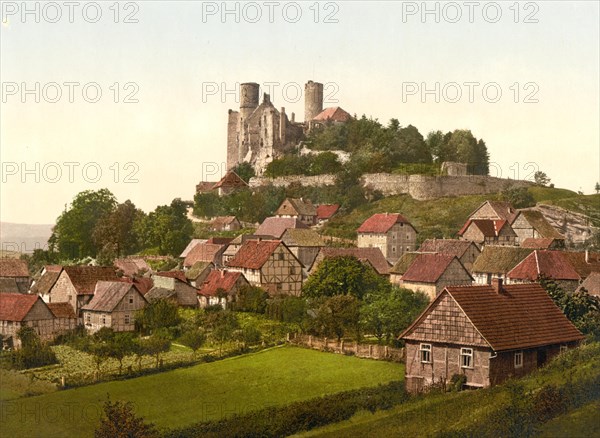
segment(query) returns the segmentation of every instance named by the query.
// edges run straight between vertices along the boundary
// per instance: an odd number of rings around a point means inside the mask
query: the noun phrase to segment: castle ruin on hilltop
[[[262,175],[268,163],[289,153],[303,140],[309,131],[320,123],[329,121],[338,122],[345,122],[352,116],[340,108],[329,108],[323,111],[323,84],[310,80],[305,85],[304,91],[305,105],[304,122],[297,122],[293,112],[289,119],[283,106],[279,111],[273,104],[268,94],[264,93],[262,103],[259,104],[259,83],[243,83],[240,87],[240,106],[239,111],[229,110],[228,116],[227,139],[227,169],[231,169],[243,162],[249,162],[253,167],[257,175]]]

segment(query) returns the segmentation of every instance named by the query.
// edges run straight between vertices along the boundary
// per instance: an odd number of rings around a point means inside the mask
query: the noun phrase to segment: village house
[[[0,279],[4,280],[6,285],[13,282],[16,283],[19,293],[27,293],[31,284],[31,278],[29,273],[27,261],[19,259],[8,258],[0,258]]]
[[[536,239],[551,239],[556,242],[556,247],[564,247],[564,242],[565,238],[548,222],[540,211],[532,210],[519,210],[511,223],[511,227],[517,235],[516,242],[519,246],[525,239],[531,238]]]
[[[418,252],[408,252],[403,254],[401,258],[397,261],[389,271],[390,275],[390,282],[394,284],[401,284],[402,277],[420,253]]]
[[[389,262],[394,263],[406,252],[415,251],[416,247],[417,231],[403,215],[396,213],[383,213],[379,214],[375,214],[363,222],[361,226],[357,229],[358,237],[358,242],[357,247],[362,248],[375,247],[380,249],[384,256]]]
[[[228,195],[238,190],[248,187],[248,184],[238,175],[232,170],[228,170],[221,180],[214,185],[211,189],[217,191],[218,196],[223,196]]]
[[[277,209],[275,213],[275,217],[286,218],[295,218],[306,225],[311,226],[316,223],[317,214],[317,210],[310,200],[305,200],[302,198],[286,198]]]
[[[206,242],[195,245],[188,253],[183,262],[184,269],[188,269],[198,262],[206,262],[211,263],[218,267],[222,265],[222,255],[228,245],[212,243]]]
[[[79,320],[72,307],[69,303],[64,302],[60,303],[45,303],[54,316],[54,334],[60,334],[65,333],[76,328],[79,324]]]
[[[565,257],[563,252],[559,251],[535,250],[506,274],[508,284],[521,283],[538,282],[540,276],[553,279],[565,292],[574,292],[580,284],[581,278]]]
[[[345,123],[353,118],[349,113],[340,107],[330,107],[325,109],[318,114],[309,121],[308,131],[317,128],[331,124],[336,124]]]
[[[279,240],[248,240],[241,247],[237,253],[227,264],[229,270],[243,273],[248,282],[252,285],[261,287],[271,295],[289,295],[300,296],[303,278],[303,266],[293,253]]]
[[[145,274],[151,272],[151,269],[147,262],[142,258],[138,257],[132,257],[130,258],[122,258],[114,260],[113,264],[118,271],[121,271],[123,276],[130,277],[142,276]]]
[[[147,303],[144,297],[131,283],[115,281],[99,281],[96,286],[95,292],[92,300],[82,308],[83,322],[86,329],[94,333],[104,327],[112,328],[115,332],[132,331],[135,329],[135,312],[143,308]]]
[[[390,272],[390,265],[383,255],[379,248],[345,248],[323,247],[320,250],[312,265],[309,270],[309,275],[311,275],[317,270],[320,263],[327,258],[346,256],[354,257],[360,261],[370,266],[381,276],[389,276]]]
[[[98,281],[117,281],[118,278],[114,267],[84,266],[65,266],[60,273],[58,278],[46,294],[40,295],[43,300],[48,303],[55,302],[69,302],[78,316],[82,307],[92,299]]]
[[[18,286],[17,281],[13,278],[0,278],[0,293],[22,293]]]
[[[469,219],[458,233],[461,239],[477,243],[479,245],[499,245],[514,246],[516,241],[517,236],[510,226],[509,222],[505,220],[479,219]]]
[[[206,243],[208,239],[192,239],[185,248],[180,255],[179,258],[184,259],[186,258],[189,253],[196,245]]]
[[[497,385],[512,377],[520,377],[533,371],[561,352],[576,346],[584,337],[565,316],[539,284],[503,285],[501,280],[495,280],[492,285],[446,287],[400,337],[405,341],[405,355],[406,359],[405,378],[407,391],[414,394],[423,391],[433,384],[448,384],[454,375],[464,375],[466,379],[465,388],[479,388]]]
[[[182,271],[166,271],[162,272],[157,272],[153,277],[154,285],[144,296],[149,303],[159,299],[168,299],[174,301],[178,306],[187,307],[197,307],[198,303],[197,296],[198,290],[187,282],[186,274]]]
[[[503,220],[511,223],[517,215],[517,211],[510,203],[502,201],[493,201],[487,200],[481,204],[478,208],[469,215],[467,219],[476,220]]]
[[[261,237],[253,234],[240,234],[232,240],[224,251],[222,257],[222,261],[223,265],[227,265],[227,262],[233,258],[237,253],[239,249],[246,241],[251,240],[261,240]]]
[[[600,272],[592,272],[580,285],[575,292],[578,292],[585,289],[587,292],[589,294],[600,298]]]
[[[226,231],[232,231],[241,230],[242,226],[239,220],[234,216],[218,216],[211,221],[210,230],[219,232]]]
[[[193,286],[197,288],[201,285],[212,270],[216,269],[215,265],[211,262],[198,261],[185,272],[185,276],[188,282]]]
[[[51,289],[59,278],[62,271],[62,266],[56,265],[45,265],[42,269],[37,280],[34,280],[30,288],[30,293],[39,295],[41,297],[48,296]]]
[[[499,278],[506,282],[506,274],[530,254],[533,250],[518,247],[500,246],[485,246],[473,265],[471,271],[472,276],[477,284],[491,284],[492,279]]]
[[[465,285],[470,285],[473,281],[472,277],[456,256],[445,254],[419,254],[401,277],[400,286],[417,292],[421,292],[428,296],[431,302],[446,286]]]
[[[478,246],[474,243],[469,241],[453,239],[427,239],[422,243],[417,252],[426,253],[435,253],[453,255],[457,257],[465,268],[470,271],[474,262],[481,252]]]
[[[10,347],[19,348],[21,343],[17,336],[17,333],[21,327],[27,326],[33,328],[41,340],[48,341],[53,339],[55,333],[54,316],[44,301],[37,295],[17,293],[2,293],[0,296],[0,336],[1,334],[4,342]]]
[[[317,224],[323,224],[333,217],[339,209],[339,204],[321,204],[316,207],[316,218]]]
[[[585,251],[563,251],[562,253],[564,257],[571,265],[582,279],[586,279],[592,272],[600,272],[600,253],[587,250]]]
[[[267,217],[260,225],[254,233],[255,236],[270,239],[274,239],[279,240],[287,229],[294,228],[309,229],[308,225],[296,218],[272,217]]]
[[[199,305],[203,308],[214,305],[220,305],[225,309],[229,303],[234,300],[241,287],[249,284],[242,273],[225,270],[213,270],[200,286],[198,292],[198,297]]]
[[[325,243],[319,234],[313,230],[309,229],[290,228],[285,231],[281,238],[281,239],[289,249],[298,259],[307,270],[312,265],[320,249],[325,246]]]
[[[521,248],[538,249],[545,249],[549,250],[558,249],[564,249],[564,239],[542,238],[524,238],[520,243]]]

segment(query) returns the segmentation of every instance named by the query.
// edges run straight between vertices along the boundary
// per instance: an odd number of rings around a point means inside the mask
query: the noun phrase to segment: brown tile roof
[[[21,293],[15,278],[0,278],[0,293]]]
[[[530,249],[517,247],[486,245],[473,264],[471,271],[474,273],[488,273],[505,274],[515,267],[519,263],[529,255],[533,251]]]
[[[208,242],[207,241],[207,239],[192,239],[188,244],[184,250],[182,252],[179,257],[181,258],[185,258],[194,247],[199,244]]]
[[[586,259],[586,253],[584,252],[563,251],[562,254],[569,262],[574,269],[575,269],[582,279],[586,278],[593,272],[600,272],[600,253],[588,251],[587,260]]]
[[[157,272],[153,275],[155,275],[163,277],[174,278],[179,280],[185,283],[187,283],[187,279],[184,271],[178,270],[174,270],[172,271],[165,271]]]
[[[310,200],[305,200],[301,198],[286,198],[278,208],[275,213],[277,215],[288,215],[292,214],[310,216],[316,216],[317,210]],[[291,211],[287,209],[288,205],[288,203],[292,210]]]
[[[436,283],[455,258],[458,263],[461,263],[456,256],[443,254],[419,254],[413,262],[402,276],[402,281],[425,283]]]
[[[226,246],[226,245],[206,243],[202,243],[204,244],[199,244],[193,247],[191,251],[187,255],[184,260],[183,265],[185,267],[190,267],[194,265],[197,261],[211,262],[217,264],[221,263],[219,260]]]
[[[557,231],[545,218],[541,212],[536,210],[521,210],[515,217],[512,221],[513,223],[519,215],[523,215],[527,221],[543,238],[558,239],[563,240],[564,236]]]
[[[320,235],[315,231],[311,229],[306,229],[290,228],[285,231],[281,239],[288,247],[292,246],[311,247],[321,247],[325,246],[325,243]]]
[[[328,121],[345,122],[351,119],[353,117],[347,112],[339,107],[331,107],[325,109],[311,120],[318,121]]]
[[[582,283],[579,287],[578,291],[585,288],[590,295],[594,295],[600,298],[600,272],[592,272]]]
[[[96,286],[96,283],[100,281],[109,281],[117,279],[117,276],[114,267],[86,266],[66,266],[62,269],[68,276],[73,286],[76,290],[78,295],[87,294],[93,294]]]
[[[412,226],[408,220],[405,217],[398,213],[379,213],[373,215],[362,223],[360,227],[357,230],[358,233],[386,233],[397,223],[404,223]]]
[[[423,242],[417,252],[428,252],[445,254],[458,256],[458,258],[462,257],[467,250],[472,246],[476,246],[474,243],[466,240],[450,239],[428,239]]]
[[[221,229],[227,225],[231,224],[237,221],[237,218],[234,216],[218,216],[213,219],[211,223],[211,228]]]
[[[169,299],[174,297],[177,298],[177,291],[173,289],[168,289],[160,287],[153,287],[144,295],[145,299],[150,302],[160,299]]]
[[[503,285],[504,292],[498,293],[490,286],[465,286],[447,287],[428,307],[423,313],[400,337],[411,340],[411,333],[438,303],[448,294],[452,297],[493,350],[500,351],[525,349],[582,340],[583,336],[554,303],[545,290],[538,283]],[[432,334],[428,341],[435,341],[437,336]]]
[[[212,244],[223,245],[229,245],[233,240],[233,238],[227,237],[212,237],[208,239],[206,243]]]
[[[492,208],[496,215],[498,219],[505,220],[511,223],[516,216],[517,212],[512,206],[509,202],[499,201],[493,201],[487,200],[480,205],[474,212],[469,215],[469,218],[473,218],[476,219],[478,215],[476,214],[484,205],[488,204]]]
[[[61,265],[45,265],[44,268],[46,271],[51,272],[61,272],[63,268],[63,266]]]
[[[548,249],[557,241],[552,238],[527,238],[522,241],[520,245],[522,248],[541,249]]]
[[[31,287],[31,293],[37,294],[39,295],[48,294],[51,289],[54,285],[60,276],[62,269],[59,271],[53,271],[47,270]]]
[[[116,268],[122,271],[125,276],[131,277],[145,271],[146,272],[150,271],[150,266],[141,258],[123,258],[119,259],[116,259],[113,263]]]
[[[38,299],[43,302],[39,296],[30,294],[24,294],[2,293],[0,296],[0,321],[22,321],[26,316]]]
[[[338,205],[340,204],[322,204],[317,206],[316,211],[317,217],[319,220],[323,220],[331,218],[338,210],[340,206]]]
[[[212,191],[213,187],[215,186],[216,182],[208,182],[202,181],[196,185],[196,192],[199,193],[204,193]]]
[[[390,271],[390,266],[380,249],[375,247],[369,248],[337,248],[325,247],[321,249],[319,254],[315,260],[315,264],[320,258],[325,258],[343,256],[352,256],[361,261],[368,261],[378,274],[383,275],[389,275]],[[313,266],[311,270],[315,268],[317,266]]]
[[[240,272],[222,271],[212,270],[200,288],[198,293],[205,296],[216,296],[218,289],[223,289],[228,295],[242,274]]]
[[[47,303],[48,307],[52,313],[56,318],[65,318],[76,319],[77,317],[71,304],[66,302],[59,302],[55,303]]]
[[[221,187],[246,187],[249,185],[238,175],[233,170],[229,170],[221,180],[215,184],[214,183],[213,190]]]
[[[516,236],[516,234],[510,227],[509,223],[505,220],[498,220],[476,219],[469,219],[458,233],[458,235],[463,235],[471,225],[477,227],[482,233],[486,237],[498,237],[501,231],[504,227],[508,227],[512,233],[512,234]]]
[[[408,252],[403,254],[390,270],[391,274],[403,275],[420,253],[414,252]]]
[[[267,236],[280,239],[287,228],[308,228],[308,226],[296,218],[267,217],[253,234],[256,236]]]
[[[251,269],[260,269],[267,261],[272,254],[282,242],[279,240],[247,240],[240,248],[237,253],[227,264],[227,266]]]
[[[560,251],[534,250],[533,252],[510,271],[507,273],[507,277],[512,279],[523,280],[536,281],[540,275],[559,280],[580,280],[580,276]]]
[[[2,257],[0,260],[0,277],[29,277],[28,265],[26,261],[20,259],[6,258]]]
[[[144,295],[153,287],[154,283],[152,278],[144,277],[137,277],[133,278],[125,277],[119,277],[118,281],[131,284],[143,295]]]
[[[106,312],[112,312],[119,303],[133,287],[132,283],[117,281],[99,281],[95,290],[94,296],[88,304],[82,307],[82,310],[86,310]]]

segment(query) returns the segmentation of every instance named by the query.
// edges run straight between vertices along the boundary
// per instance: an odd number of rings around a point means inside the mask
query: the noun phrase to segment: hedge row
[[[232,416],[218,421],[202,422],[188,427],[170,430],[164,433],[164,438],[218,437],[275,437],[288,436],[303,431],[349,419],[352,415],[361,410],[368,410],[373,412],[379,409],[388,409],[407,400],[408,396],[404,389],[404,382],[395,381],[387,384],[372,388],[366,388],[343,392],[309,400],[296,402],[286,406],[278,407],[271,407],[245,414]]]

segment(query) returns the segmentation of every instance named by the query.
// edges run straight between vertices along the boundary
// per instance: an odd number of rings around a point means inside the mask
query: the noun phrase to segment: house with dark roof
[[[98,281],[117,281],[118,278],[114,267],[87,266],[81,266],[65,266],[60,273],[59,277],[46,294],[41,295],[42,299],[47,303],[54,302],[69,302],[77,315],[83,306],[91,301]]]
[[[357,230],[358,237],[357,246],[361,248],[375,247],[380,249],[384,256],[390,263],[394,263],[406,252],[416,251],[417,231],[408,220],[402,215],[398,213],[380,213],[373,215],[363,222]]]
[[[421,253],[417,252],[408,252],[403,254],[401,258],[397,261],[389,271],[390,275],[390,282],[394,284],[400,284],[402,276],[407,271],[409,267],[418,256]]]
[[[31,284],[31,278],[29,272],[28,265],[26,260],[2,257],[0,260],[0,279],[6,279],[15,282],[20,293],[27,293]]]
[[[405,341],[406,362],[405,377],[407,391],[414,393],[424,391],[433,384],[448,384],[454,375],[464,375],[466,379],[465,387],[480,388],[499,384],[511,377],[520,377],[533,371],[564,350],[575,347],[584,337],[566,317],[540,285],[535,283],[525,284],[503,285],[501,280],[497,280],[491,285],[446,287],[415,321],[399,337]]]
[[[311,267],[320,249],[326,245],[321,236],[315,231],[311,229],[290,228],[285,231],[281,238],[281,239],[289,249],[298,259],[306,269]]]
[[[580,285],[581,277],[565,257],[562,251],[535,250],[506,274],[508,284],[538,282],[540,276],[551,278],[566,292],[573,292]]]
[[[213,263],[216,267],[221,266],[222,262],[222,255],[228,245],[212,243],[206,242],[195,245],[188,253],[183,262],[184,269],[188,269],[198,262],[204,262]]]
[[[493,219],[468,219],[458,234],[461,239],[477,243],[479,245],[498,245],[515,246],[517,234],[512,229],[508,221],[503,219],[491,220]]]
[[[227,262],[227,270],[241,272],[250,284],[261,287],[271,295],[292,295],[297,296],[301,295],[301,289],[304,276],[302,264],[281,240],[247,240],[240,248],[235,256]]]
[[[456,256],[469,272],[473,264],[481,252],[478,246],[474,243],[470,241],[454,239],[427,239],[422,243],[417,252],[426,253],[436,253]]]
[[[327,258],[346,256],[354,257],[360,261],[372,267],[379,275],[386,276],[390,275],[390,265],[383,255],[379,248],[344,248],[322,247],[309,270],[309,275],[311,275],[317,270],[320,263]]]
[[[33,328],[40,338],[45,341],[53,339],[55,333],[54,316],[46,304],[39,296],[31,294],[13,293],[2,293],[0,296],[0,333],[9,347],[19,348],[21,343],[16,335],[20,328],[26,326]]]
[[[22,293],[18,286],[17,281],[13,278],[0,278],[0,293]]]
[[[220,305],[225,309],[229,303],[234,300],[241,287],[250,285],[241,272],[234,272],[226,270],[213,270],[199,287],[198,294],[199,305],[203,308],[214,305]]]
[[[30,293],[36,294],[42,297],[45,301],[49,301],[43,298],[48,296],[51,289],[54,285],[58,279],[62,271],[62,266],[52,265],[51,267],[47,266],[44,266],[38,279],[33,282],[30,289]]]
[[[340,204],[321,204],[316,207],[316,218],[317,224],[321,224],[326,222],[334,216],[340,208]]]
[[[112,328],[115,331],[133,331],[135,327],[134,317],[136,312],[144,307],[147,303],[146,299],[131,283],[116,281],[99,281],[96,286],[94,295],[91,301],[82,307],[83,322],[86,329],[93,333],[104,327]]]
[[[149,303],[159,299],[168,299],[174,301],[177,305],[185,307],[197,307],[198,303],[197,294],[198,290],[193,286],[188,283],[186,273],[182,271],[157,272],[153,277],[154,285],[144,296]]]
[[[299,219],[294,217],[266,217],[254,233],[254,236],[270,239],[280,239],[285,231],[290,228],[299,228],[306,229],[310,227]]]
[[[229,170],[212,188],[212,190],[216,190],[219,196],[224,196],[232,193],[237,190],[243,189],[248,187],[248,184],[238,175],[233,170]]]
[[[481,253],[475,261],[471,269],[471,273],[474,279],[477,284],[491,284],[492,279],[499,278],[506,282],[506,274],[530,254],[533,250],[519,247],[489,245],[484,247]]]
[[[281,204],[275,212],[275,217],[286,218],[296,218],[301,222],[309,226],[316,224],[317,210],[310,200],[301,198],[286,198]]]
[[[517,235],[516,242],[517,244],[521,244],[525,239],[550,239],[554,241],[556,247],[564,247],[565,237],[557,231],[545,218],[541,212],[536,210],[519,210],[510,225]]]
[[[211,222],[210,226],[210,230],[219,232],[224,231],[232,231],[241,230],[242,226],[239,220],[234,216],[219,216],[214,218]]]
[[[428,296],[431,302],[446,286],[465,285],[471,285],[473,281],[472,277],[455,255],[422,253],[418,255],[409,266],[401,277],[399,285],[404,288],[410,289],[416,292],[421,292]]]

